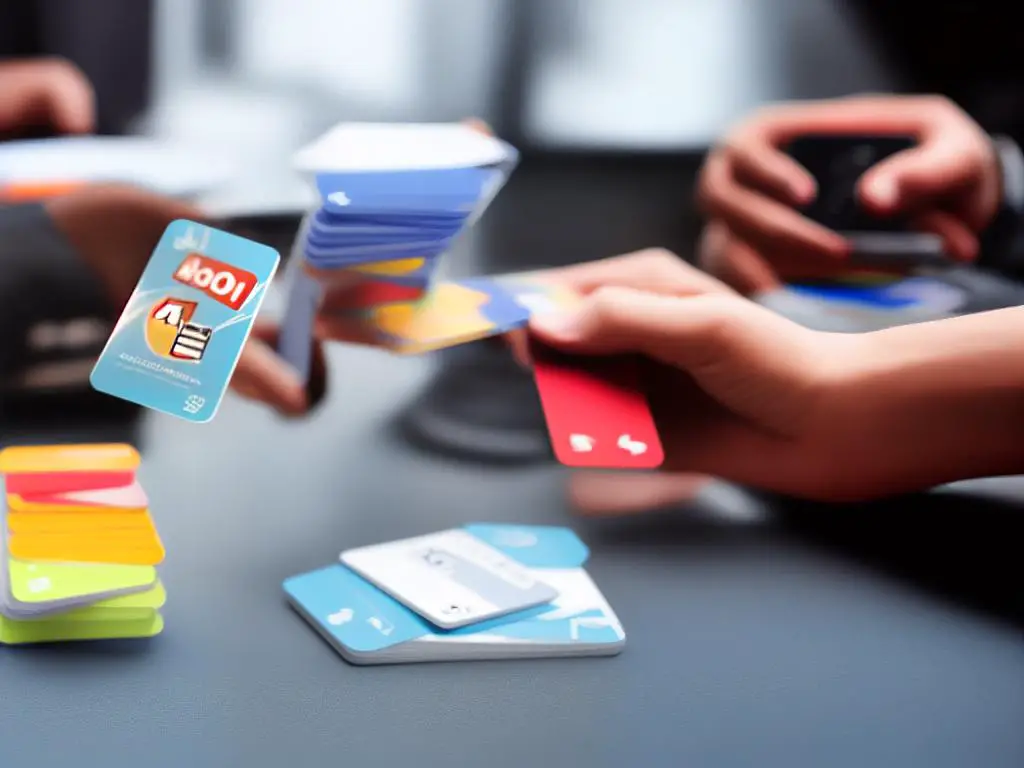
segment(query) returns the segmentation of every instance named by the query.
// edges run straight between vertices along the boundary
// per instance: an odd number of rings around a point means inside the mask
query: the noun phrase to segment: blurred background
[[[445,121],[479,116],[522,151],[522,164],[482,221],[446,261],[452,274],[501,272],[582,261],[653,246],[665,247],[689,259],[700,230],[692,189],[703,153],[729,125],[764,102],[831,97],[866,91],[940,91],[954,97],[988,129],[1021,135],[1022,67],[1000,4],[938,0],[923,10],[876,0],[259,0],[0,0],[0,55],[63,55],[81,66],[97,89],[100,133],[138,134],[203,151],[234,168],[225,181],[203,191],[200,201],[210,213],[235,222],[236,231],[267,241],[286,253],[312,192],[289,168],[292,152],[339,121]],[[437,382],[411,408],[411,432],[435,446],[480,456],[483,443],[505,446],[493,456],[535,458],[548,455],[531,381],[476,346],[443,354]],[[502,395],[493,395],[484,380],[501,382]]]
[[[431,121],[481,116],[523,150],[690,153],[702,151],[728,124],[764,101],[828,96],[897,86],[862,24],[847,2],[778,0],[375,0],[157,0],[153,13],[152,106],[140,128],[160,136],[206,143],[257,166],[267,206],[288,198],[274,177],[286,176],[289,152],[339,120]]]

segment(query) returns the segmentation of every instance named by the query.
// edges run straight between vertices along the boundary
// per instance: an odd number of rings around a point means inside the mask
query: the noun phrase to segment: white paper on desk
[[[462,123],[415,123],[409,124],[341,123],[296,154],[293,162],[296,170],[303,173],[340,172],[400,171],[479,167],[498,165],[508,161],[508,146],[499,140]]]

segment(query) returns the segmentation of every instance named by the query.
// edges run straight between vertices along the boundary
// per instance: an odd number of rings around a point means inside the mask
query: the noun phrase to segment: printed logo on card
[[[147,345],[154,354],[170,360],[200,363],[213,336],[213,328],[191,321],[198,306],[196,302],[178,299],[173,297],[165,297],[153,305],[147,318],[144,331]]]
[[[173,275],[174,279],[200,291],[212,299],[236,311],[243,306],[259,282],[253,273],[211,258],[192,252],[187,255]]]

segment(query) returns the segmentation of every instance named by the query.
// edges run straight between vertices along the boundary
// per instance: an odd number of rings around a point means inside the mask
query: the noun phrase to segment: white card
[[[557,590],[536,578],[527,568],[463,529],[454,529],[434,534],[350,550],[341,554],[341,561],[363,578],[434,625],[443,629],[455,629],[550,602],[558,596]]]
[[[508,147],[498,140],[462,123],[410,124],[342,123],[299,151],[292,160],[296,170],[303,173],[418,170],[481,167],[501,164],[509,159]]]

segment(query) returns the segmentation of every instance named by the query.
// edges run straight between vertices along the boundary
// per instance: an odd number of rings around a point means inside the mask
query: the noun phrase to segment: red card
[[[135,480],[135,471],[61,471],[63,472],[23,473],[12,473],[5,477],[6,492],[10,494],[26,495],[55,494],[113,488],[132,485]]]
[[[631,357],[608,357],[600,358],[565,355],[533,341],[531,347],[535,378],[556,458],[563,465],[580,468],[623,469],[656,469],[664,460],[664,453],[652,414],[642,387],[639,362]]]

